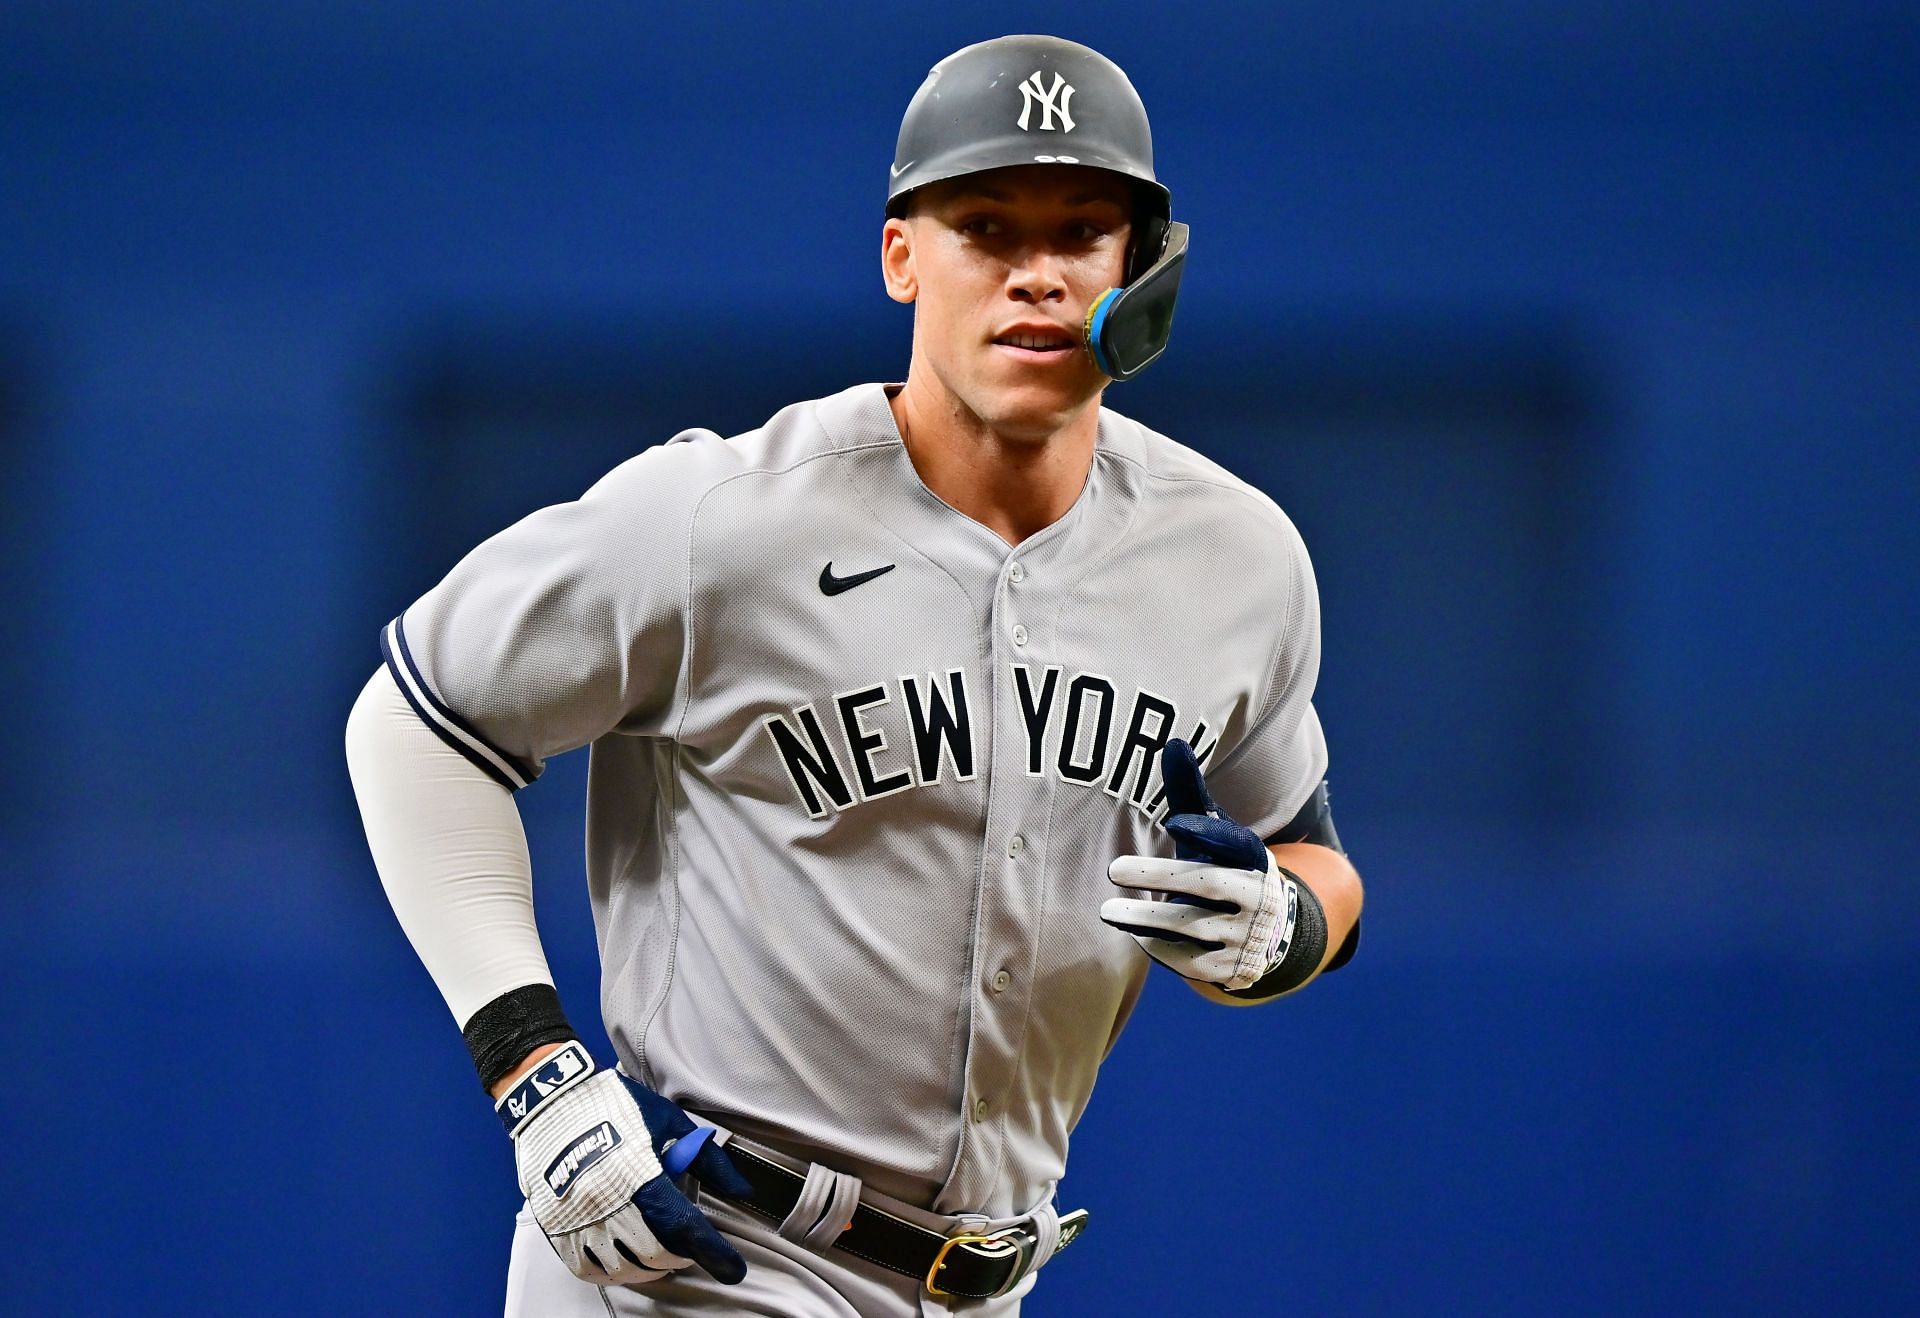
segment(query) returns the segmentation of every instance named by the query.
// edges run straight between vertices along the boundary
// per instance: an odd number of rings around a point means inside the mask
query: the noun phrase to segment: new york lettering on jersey
[[[903,790],[974,777],[977,738],[964,668],[942,674],[906,675],[768,716],[765,725],[798,798],[814,818]],[[1179,712],[1171,702],[1146,690],[1121,693],[1110,678],[1090,672],[1064,675],[1060,665],[1015,664],[1004,673],[1017,698],[1025,740],[1025,772],[1086,786],[1097,784],[1110,796],[1156,818],[1165,809],[1164,791],[1157,786],[1157,753],[1178,732]],[[1218,744],[1203,717],[1183,734],[1204,765]],[[891,747],[902,748],[896,765],[879,758]]]

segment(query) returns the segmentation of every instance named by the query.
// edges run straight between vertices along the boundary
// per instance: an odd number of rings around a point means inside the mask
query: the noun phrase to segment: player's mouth
[[[1067,331],[1050,325],[1022,325],[1013,327],[993,338],[992,346],[1014,359],[1037,364],[1070,360],[1080,347],[1079,339]]]

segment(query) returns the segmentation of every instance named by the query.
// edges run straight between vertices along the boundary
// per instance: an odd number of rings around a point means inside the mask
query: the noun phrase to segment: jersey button
[[[989,1110],[988,1100],[982,1098],[975,1101],[973,1112],[974,1120],[977,1122],[986,1120]]]
[[[1022,835],[1015,834],[1009,840],[1007,847],[1007,853],[1010,858],[1017,858],[1024,852],[1026,841]]]
[[[1011,983],[1011,976],[1007,970],[1002,969],[994,973],[991,982],[992,990],[997,993],[1005,991]]]
[[[1011,582],[1018,583],[1024,580],[1026,575],[1026,570],[1021,562],[1016,561],[1009,568],[1008,577]]]
[[[1013,642],[1017,647],[1026,645],[1028,638],[1027,628],[1020,624],[1015,624],[1010,632]]]

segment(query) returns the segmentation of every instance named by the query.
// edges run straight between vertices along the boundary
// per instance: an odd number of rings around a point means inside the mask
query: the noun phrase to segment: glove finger
[[[1203,950],[1210,950],[1225,946],[1225,941],[1218,936],[1223,917],[1199,907],[1176,905],[1168,902],[1146,901],[1115,897],[1102,903],[1100,919],[1137,937],[1163,939],[1172,942],[1190,944]]]
[[[745,1276],[746,1263],[735,1247],[724,1239],[705,1216],[663,1175],[643,1185],[633,1198],[648,1227],[663,1245],[690,1259],[722,1284],[735,1284]]]
[[[620,1234],[613,1234],[611,1240],[612,1248],[623,1265],[615,1277],[624,1284],[655,1280],[689,1265],[691,1261],[656,1245],[643,1258],[640,1252],[645,1242],[628,1243]],[[634,1271],[645,1275],[633,1276]]]
[[[1195,877],[1212,867],[1205,862],[1176,860],[1152,856],[1124,855],[1114,859],[1108,866],[1109,880],[1122,887],[1144,891],[1186,891],[1190,885],[1202,881]]]
[[[1236,960],[1235,954],[1219,944],[1197,943],[1161,936],[1156,930],[1127,930],[1134,934],[1136,943],[1150,958],[1186,979],[1218,983],[1232,973]],[[1127,929],[1124,925],[1115,924],[1116,928]]]
[[[1157,959],[1165,960],[1159,950],[1159,945],[1190,948],[1197,951],[1212,950],[1219,946],[1180,936],[1168,935],[1158,930],[1130,924],[1116,919],[1110,919],[1103,915],[1102,919],[1112,927],[1130,935],[1141,941],[1143,950]]]
[[[1253,831],[1229,819],[1199,814],[1170,814],[1163,827],[1176,841],[1176,855],[1182,859],[1205,859],[1224,866],[1265,872],[1270,853]]]
[[[737,1198],[750,1198],[753,1193],[753,1186],[738,1169],[722,1145],[710,1141],[702,1148],[692,1164],[692,1170],[702,1182],[724,1194]]]
[[[1228,870],[1203,862],[1171,860],[1159,857],[1121,856],[1109,864],[1109,879],[1118,886],[1142,892],[1175,894],[1196,904],[1227,913],[1240,912],[1247,895],[1247,877],[1240,870]],[[1257,905],[1257,891],[1252,895]]]
[[[1162,779],[1170,814],[1210,814],[1216,808],[1206,788],[1198,761],[1190,745],[1182,739],[1172,739],[1164,745],[1161,757]]]
[[[674,1270],[687,1266],[689,1261],[666,1250],[652,1234],[636,1208],[625,1205],[610,1218],[573,1232],[564,1238],[563,1260],[570,1253],[576,1257],[568,1262],[577,1276],[599,1284],[636,1284],[656,1280]]]

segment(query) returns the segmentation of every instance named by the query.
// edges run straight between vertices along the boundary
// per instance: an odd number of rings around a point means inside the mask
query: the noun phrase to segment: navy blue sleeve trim
[[[1308,842],[1327,847],[1342,855],[1346,853],[1335,829],[1331,813],[1328,782],[1323,778],[1293,819],[1264,840],[1268,845]]]
[[[1359,946],[1361,921],[1357,919],[1339,949],[1324,968],[1322,974],[1338,970],[1352,960]]]
[[[530,764],[499,749],[436,697],[413,659],[405,637],[402,614],[387,625],[380,634],[381,652],[399,687],[416,713],[441,739],[510,790],[518,791],[539,776],[539,771]]]

